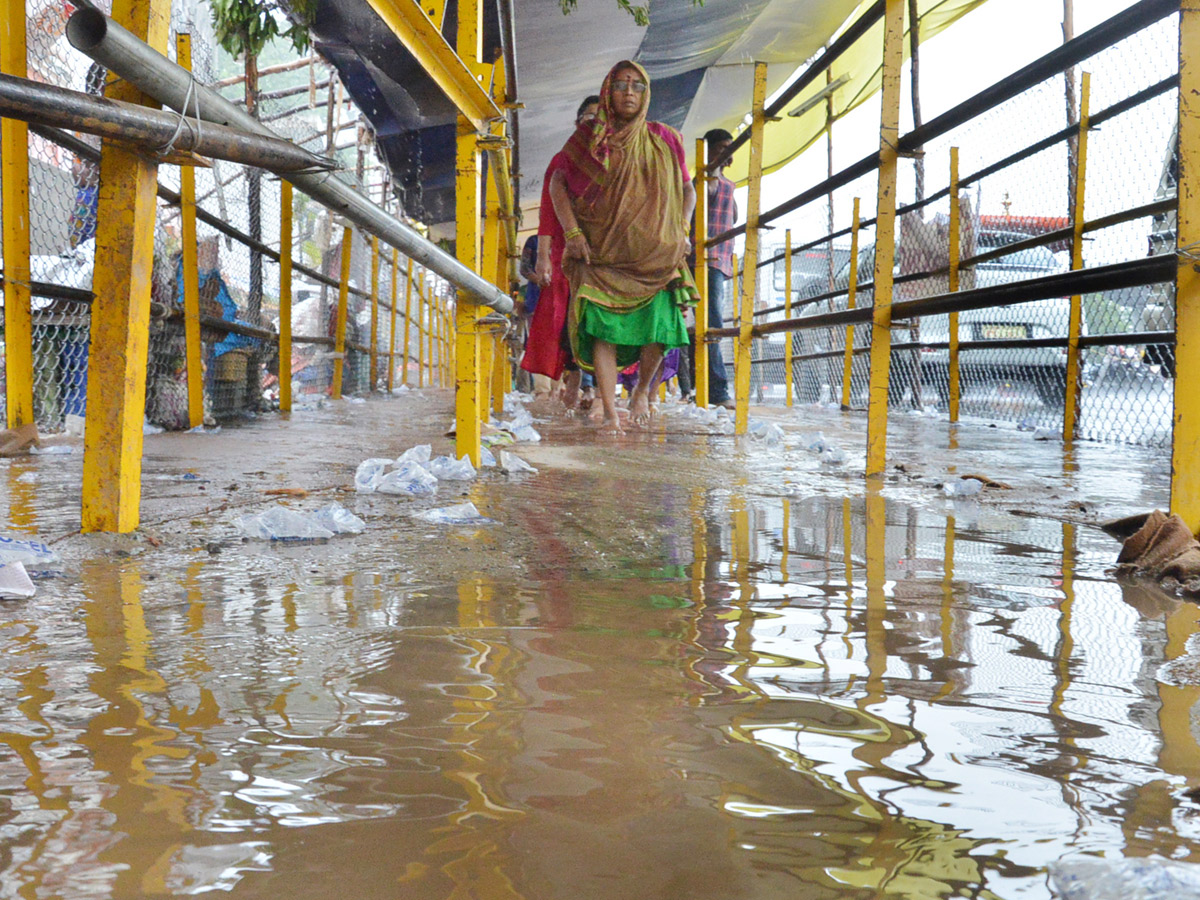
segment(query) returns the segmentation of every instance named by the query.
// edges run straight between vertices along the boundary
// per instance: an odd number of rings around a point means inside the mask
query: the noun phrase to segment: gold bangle
[[[582,228],[574,227],[564,232],[564,241],[568,241],[577,236],[583,236]]]

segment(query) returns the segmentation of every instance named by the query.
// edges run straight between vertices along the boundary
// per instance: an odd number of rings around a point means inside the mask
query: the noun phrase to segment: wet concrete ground
[[[431,391],[264,419],[216,434],[147,437],[142,531],[132,536],[77,535],[80,453],[0,460],[10,531],[41,534],[62,556],[60,576],[40,581],[34,600],[0,604],[0,896],[129,898],[226,890],[234,897],[601,898],[1051,897],[1045,866],[1066,855],[1097,854],[1200,859],[1200,807],[1184,793],[1200,785],[1200,689],[1188,672],[1200,611],[1148,585],[1120,584],[1106,574],[1118,547],[1094,522],[1165,504],[1169,464],[1162,454],[1091,444],[1070,451],[1016,431],[898,416],[892,426],[889,476],[879,491],[863,487],[863,418],[815,409],[757,411],[786,430],[784,446],[710,433],[690,420],[668,415],[647,434],[597,439],[585,425],[558,417],[540,427],[545,441],[516,448],[540,473],[509,479],[494,472],[421,501],[349,492],[357,462],[424,442],[449,451],[450,393]],[[367,520],[367,532],[314,545],[241,542],[232,522],[277,501],[287,487],[310,492],[285,501],[304,511],[336,499]],[[460,501],[464,492],[496,526],[438,527],[412,519],[413,511]],[[970,471],[1010,484],[966,500],[947,500],[939,484]],[[823,466],[800,438],[818,430],[848,453],[844,466]]]

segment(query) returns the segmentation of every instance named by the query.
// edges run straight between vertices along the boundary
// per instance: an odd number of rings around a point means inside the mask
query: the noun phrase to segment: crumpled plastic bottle
[[[241,517],[235,524],[241,534],[252,539],[278,541],[306,541],[327,539],[333,537],[334,533],[318,524],[314,518],[278,504],[260,514]]]

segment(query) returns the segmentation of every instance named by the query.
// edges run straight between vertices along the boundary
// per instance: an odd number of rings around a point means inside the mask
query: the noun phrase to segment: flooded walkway
[[[816,410],[774,414],[788,435],[783,447],[711,434],[674,417],[648,435],[600,440],[566,419],[539,426],[545,442],[517,449],[540,473],[511,480],[493,473],[425,500],[348,493],[358,461],[429,441],[445,453],[450,394],[434,392],[273,418],[215,435],[150,436],[139,536],[77,536],[80,453],[0,461],[0,481],[11,529],[56,539],[63,574],[41,582],[34,600],[0,605],[0,829],[2,897],[126,898],[227,891],[231,897],[582,900],[788,898],[1049,898],[1046,865],[1071,853],[1200,859],[1200,806],[1184,794],[1200,785],[1200,678],[1158,676],[1200,630],[1200,610],[1147,585],[1121,585],[1105,574],[1118,546],[1092,523],[1165,503],[1167,460],[1147,452],[1086,444],[1072,453],[1017,432],[967,425],[949,442],[944,422],[898,419],[891,436],[894,469],[882,490],[867,492],[861,477],[861,420]],[[270,490],[306,489],[291,505],[310,510],[335,498],[367,520],[367,532],[315,545],[241,542],[232,522],[281,499]],[[413,520],[413,511],[460,501],[464,492],[497,525],[453,529]],[[1012,486],[952,502],[939,484],[961,472],[980,472]],[[819,429],[849,454],[844,466],[824,466],[799,437]]]

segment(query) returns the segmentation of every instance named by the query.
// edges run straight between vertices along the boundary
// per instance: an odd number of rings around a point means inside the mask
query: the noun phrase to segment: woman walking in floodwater
[[[695,194],[686,165],[681,137],[667,125],[645,121],[650,99],[649,79],[642,67],[628,60],[617,63],[604,80],[596,119],[576,129],[562,151],[567,163],[553,174],[549,191],[566,239],[562,263],[571,287],[569,326],[572,352],[584,370],[595,371],[605,430],[623,432],[614,403],[617,371],[639,360],[640,378],[631,396],[630,411],[634,424],[646,425],[650,418],[649,394],[665,350],[688,345],[688,337],[681,309],[699,299],[686,264]]]

